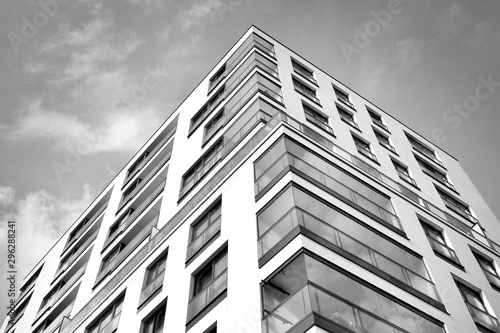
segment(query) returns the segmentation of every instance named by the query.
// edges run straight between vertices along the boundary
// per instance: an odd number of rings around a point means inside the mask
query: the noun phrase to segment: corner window
[[[420,222],[423,228],[429,242],[435,254],[444,259],[460,265],[460,262],[457,256],[455,251],[450,246],[445,238],[443,230],[438,228],[426,223]]]
[[[118,300],[113,303],[95,322],[95,323],[90,326],[89,327],[86,332],[89,333],[99,333],[116,332],[118,325],[123,303],[124,297],[125,296],[121,296]]]
[[[312,123],[326,131],[332,134],[333,134],[333,130],[329,125],[328,117],[322,113],[303,103],[303,107],[306,120]]]
[[[292,76],[292,80],[294,87],[295,91],[296,91],[314,102],[318,104],[320,104],[320,100],[316,97],[316,91],[315,89],[310,87],[304,83],[293,77]]]
[[[464,301],[476,325],[477,325],[481,332],[500,332],[500,326],[496,317],[491,314],[488,310],[485,303],[480,290],[476,290],[466,285],[456,281],[457,286]]]
[[[164,305],[145,321],[143,323],[143,328],[140,333],[162,333],[164,325],[165,319],[166,306]]]
[[[337,107],[340,118],[340,119],[348,124],[358,130],[360,129],[359,126],[355,120],[354,116],[352,113],[345,110],[339,107]]]

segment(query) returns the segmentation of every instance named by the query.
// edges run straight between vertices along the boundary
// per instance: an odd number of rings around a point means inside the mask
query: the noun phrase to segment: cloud
[[[0,207],[2,206],[6,207],[7,206],[11,206],[14,201],[15,194],[15,190],[13,188],[9,187],[0,186]]]
[[[435,37],[429,40],[429,43],[438,44],[451,41],[456,39],[463,31],[465,26],[472,22],[463,10],[462,6],[458,3],[453,3],[448,7],[444,9],[438,17],[436,22],[437,22],[439,31]]]
[[[480,23],[476,23],[470,35],[464,38],[463,43],[468,46],[472,48],[483,47],[487,48],[492,47],[497,47],[500,43],[500,29],[497,23],[491,22],[482,22]]]
[[[198,1],[188,8],[181,10],[178,16],[178,19],[181,24],[181,30],[186,31],[194,27],[194,28],[203,29],[203,24],[207,21],[213,21],[217,19],[221,20],[223,18],[222,14],[231,8],[220,0],[205,0],[203,1]]]
[[[398,93],[398,86],[392,77],[394,73],[394,67],[393,61],[387,58],[372,58],[368,49],[363,55],[357,79],[357,85],[370,96],[377,96],[378,99],[383,98],[389,100]]]
[[[419,63],[422,57],[422,50],[425,45],[422,41],[417,40],[414,38],[410,37],[396,42],[396,48],[397,52],[396,57],[399,62],[405,65],[413,66]]]
[[[143,15],[146,16],[154,12],[160,11],[164,11],[165,9],[165,4],[163,0],[128,0],[129,2],[138,6],[142,8],[143,10]]]

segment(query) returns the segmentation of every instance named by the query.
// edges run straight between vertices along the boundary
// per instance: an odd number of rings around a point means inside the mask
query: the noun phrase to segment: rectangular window
[[[352,137],[358,152],[363,155],[376,162],[378,162],[377,158],[376,157],[372,152],[370,147],[370,143],[369,143],[358,137],[353,135]]]
[[[121,207],[130,199],[136,194],[136,189],[140,188],[139,187],[139,184],[141,184],[142,180],[141,178],[136,178],[131,184],[123,193],[122,198],[120,203],[120,207]]]
[[[181,196],[183,195],[197,183],[222,157],[223,140],[222,139],[217,142],[210,148],[207,151],[184,175],[182,181]]]
[[[458,258],[455,251],[448,245],[444,235],[443,231],[438,229],[437,228],[426,223],[420,222],[423,228],[429,242],[434,251],[435,254],[448,261],[456,263],[460,265]]]
[[[219,234],[221,226],[221,201],[219,200],[216,204],[205,213],[202,216],[192,227],[191,231],[190,242],[188,246],[187,255],[188,260],[194,255],[199,252],[202,248],[216,236]]]
[[[339,115],[341,120],[347,123],[353,127],[359,130],[359,126],[356,122],[353,114],[341,108],[337,107]]]
[[[214,87],[221,81],[225,78],[226,74],[226,66],[225,64],[210,78],[209,83],[209,89],[211,89]]]
[[[82,231],[84,228],[88,223],[90,221],[89,218],[84,218],[73,230],[70,234],[66,247],[66,248],[79,237],[82,233]]]
[[[193,278],[193,289],[192,297],[189,303],[188,310],[188,322],[192,319],[211,303],[220,295],[227,290],[227,249],[226,249],[220,253],[200,270]]]
[[[125,296],[121,296],[118,300],[113,303],[92,325],[87,328],[87,333],[93,333],[116,332],[118,325],[123,303],[124,297]]]
[[[143,323],[143,328],[141,332],[142,333],[162,333],[164,325],[165,319],[166,306],[160,306],[162,307],[158,310],[151,316],[145,321]]]
[[[354,105],[353,104],[350,100],[349,94],[340,89],[340,88],[333,86],[337,99],[340,101],[353,109],[355,109]]]
[[[417,157],[416,158],[418,164],[419,164],[422,169],[424,173],[433,178],[442,184],[455,191],[456,191],[454,185],[449,182],[446,173],[440,171],[436,168],[435,168],[428,163]]]
[[[105,256],[102,262],[100,272],[104,271],[107,267],[113,264],[114,264],[115,260],[118,256],[121,251],[125,248],[125,244],[121,243],[111,250],[109,254]]]
[[[126,178],[128,178],[137,170],[141,168],[143,164],[143,163],[149,155],[149,153],[150,152],[146,151],[141,154],[128,170]]]
[[[486,307],[480,291],[467,286],[466,285],[456,281],[457,286],[464,301],[474,321],[482,333],[483,332],[500,332],[500,326],[496,317],[491,314]]]
[[[205,126],[204,137],[204,141],[209,138],[211,137],[222,127],[224,119],[224,108],[222,108]]]
[[[421,142],[407,134],[407,137],[409,141],[413,148],[434,162],[443,167],[444,167],[443,163],[438,159],[435,153],[436,152]]]
[[[131,207],[120,217],[118,221],[117,221],[111,226],[109,230],[109,234],[107,239],[112,239],[116,237],[119,233],[125,229],[126,221],[127,223],[128,219],[134,211],[134,208]]]
[[[439,195],[443,201],[446,207],[447,207],[455,212],[460,215],[466,218],[475,222],[476,220],[471,214],[469,206],[450,195],[441,190],[437,189]]]
[[[397,153],[395,148],[390,142],[389,137],[383,134],[378,132],[379,131],[374,131],[376,137],[380,145],[394,153]]]
[[[309,106],[303,103],[303,107],[305,115],[306,120],[316,125],[326,131],[332,134],[333,134],[333,130],[329,125],[328,117],[325,115],[316,110]]]
[[[413,185],[418,187],[418,186],[414,178],[410,175],[408,167],[394,160],[392,160],[392,162],[401,179]]]
[[[225,97],[225,88],[224,86],[219,89],[201,109],[195,114],[191,120],[190,124],[189,135],[203,122],[220,103]]]
[[[167,257],[167,253],[164,253],[151,265],[146,270],[143,286],[140,297],[139,302],[139,306],[143,306],[144,302],[154,295],[162,288],[163,284],[166,266]]]
[[[49,302],[51,302],[58,293],[63,287],[66,283],[66,281],[62,280],[51,290],[50,291],[43,299],[41,304],[40,309],[44,308]]]
[[[295,91],[296,91],[318,104],[320,104],[320,100],[316,97],[316,90],[303,83],[297,79],[293,77],[292,76],[292,80],[294,87]]]
[[[474,251],[474,256],[475,256],[483,272],[490,283],[496,290],[500,291],[500,275],[499,275],[497,267],[493,259],[488,258],[475,252]]]
[[[367,107],[369,115],[373,122],[373,123],[387,131],[389,131],[388,127],[385,125],[382,119],[381,115],[378,114],[373,111]]]
[[[317,84],[317,82],[314,78],[314,72],[310,69],[293,59],[291,59],[293,71],[315,84]]]

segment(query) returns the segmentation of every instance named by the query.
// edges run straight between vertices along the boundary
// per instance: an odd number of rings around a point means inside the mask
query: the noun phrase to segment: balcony
[[[418,183],[417,185],[416,180],[409,176],[409,175],[402,172],[398,171],[398,174],[401,179],[416,187],[418,187]]]
[[[388,142],[379,140],[380,145],[392,152],[396,154],[397,154],[397,152],[394,146],[393,146]]]
[[[187,252],[186,261],[187,261],[202,249],[204,245],[211,241],[214,237],[220,233],[221,227],[221,220],[220,215],[216,220],[209,225],[203,232],[188,245]]]
[[[408,332],[375,316],[361,308],[344,301],[339,297],[335,295],[317,287],[311,283],[307,283],[306,285],[288,297],[278,306],[270,312],[264,310],[266,315],[262,322],[262,331],[265,333],[284,333],[288,331],[303,319],[312,313],[320,315],[331,323],[344,328],[349,332],[356,332],[385,333],[390,332],[405,333]]]
[[[192,299],[189,302],[188,307],[187,322],[191,321],[194,318],[205,308],[219,296],[223,294],[227,289],[227,269],[226,269],[208,285],[202,290]]]
[[[385,250],[390,255],[394,255],[394,260],[368,246],[365,241],[360,235],[361,231],[354,235],[361,239],[357,239],[334,227],[334,223],[339,219],[331,215],[332,221],[328,223],[320,219],[297,207],[294,207],[261,235],[258,240],[259,259],[294,230],[300,226],[322,238],[335,247],[341,249],[363,261],[373,267],[377,271],[383,272],[422,294],[427,296],[437,302],[441,303],[439,295],[434,283],[417,273],[398,263],[396,260],[401,259],[393,254],[404,252],[402,248],[392,244],[392,248],[386,247]],[[346,220],[343,222],[350,225],[353,229],[360,230],[366,229],[352,221]],[[372,233],[369,237],[376,243],[373,239],[380,239],[381,244],[386,241],[381,238],[377,235]],[[419,260],[418,258],[405,259],[411,261]]]
[[[317,82],[314,77],[313,74],[300,66],[296,65],[292,63],[294,72],[296,73],[307,80],[316,85],[318,85]]]

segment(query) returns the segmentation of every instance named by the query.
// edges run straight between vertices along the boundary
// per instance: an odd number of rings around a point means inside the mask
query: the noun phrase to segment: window
[[[333,134],[333,129],[329,126],[328,117],[318,111],[317,111],[311,107],[303,103],[303,107],[305,115],[306,120],[314,124],[332,134]]]
[[[397,154],[395,147],[390,143],[389,137],[383,134],[378,132],[379,131],[374,131],[376,137],[380,145],[389,150],[392,152]]]
[[[211,138],[213,134],[222,127],[223,121],[225,117],[224,116],[224,108],[222,108],[205,126],[204,138],[204,142]]]
[[[125,246],[125,244],[121,243],[114,248],[110,252],[103,260],[101,266],[100,272],[104,271],[107,267],[113,264],[114,264],[115,260],[118,256]]]
[[[418,187],[417,183],[416,182],[414,178],[410,175],[408,167],[394,160],[392,160],[392,162],[401,179],[413,185]]]
[[[349,96],[350,95],[339,88],[333,86],[333,88],[337,97],[338,101],[339,100],[353,109],[355,109],[354,106],[350,100]]]
[[[430,148],[425,145],[419,141],[408,135],[407,136],[407,137],[410,143],[414,149],[418,151],[422,154],[441,166],[444,167],[443,163],[437,158],[435,152]]]
[[[49,302],[51,302],[58,293],[64,286],[66,283],[66,281],[62,280],[43,298],[40,308],[40,309],[44,308]]]
[[[351,113],[341,108],[337,107],[341,120],[347,123],[353,127],[359,130],[359,125],[355,122],[354,115]]]
[[[148,269],[147,268],[145,284],[146,286],[150,284],[157,278],[160,276],[164,276],[165,269],[166,265],[167,255],[165,254],[152,266]]]
[[[20,289],[21,293],[23,294],[30,290],[35,284],[38,277],[40,273],[43,266],[42,266],[28,279]],[[21,298],[21,296],[18,297]]]
[[[221,212],[221,202],[220,200],[202,216],[192,227],[189,246],[188,245],[187,257],[188,259],[201,250],[201,248],[211,240],[218,234],[220,230]]]
[[[89,222],[89,218],[84,218],[70,234],[66,247],[67,247],[80,236],[83,229],[85,225]]]
[[[296,91],[315,102],[315,103],[320,104],[319,100],[316,96],[316,90],[303,83],[295,78],[291,78],[294,86],[295,91]]]
[[[123,192],[122,199],[120,205],[122,205],[125,203],[134,195],[135,191],[138,187],[138,186],[142,181],[142,179],[141,178],[137,178],[137,179],[133,181],[129,187]]]
[[[371,119],[372,119],[373,123],[377,125],[387,131],[389,131],[388,127],[383,123],[382,118],[380,115],[371,110],[367,108]]]
[[[125,224],[130,216],[134,212],[134,208],[129,208],[126,212],[126,213],[121,216],[118,221],[117,221],[110,227],[109,232],[108,239],[111,239],[118,235],[124,228]]]
[[[478,254],[480,253],[473,252],[473,253],[477,260],[486,277],[490,283],[496,290],[500,291],[500,276],[497,269],[496,265],[493,259],[488,258],[483,255]]]
[[[314,72],[305,66],[296,61],[297,60],[292,59],[291,61],[292,63],[292,67],[295,73],[297,73],[308,80],[314,83],[315,84],[317,84],[317,82],[314,78]]]
[[[490,314],[486,306],[479,290],[476,290],[459,282],[456,282],[457,286],[464,301],[474,321],[482,333],[483,332],[500,332],[500,326],[498,322],[497,318]]]
[[[438,181],[442,184],[455,191],[456,191],[454,185],[449,182],[446,174],[445,173],[440,171],[432,166],[428,163],[417,157],[416,158],[418,164],[419,164],[423,171],[425,173],[431,177]]]
[[[209,83],[209,90],[210,90],[214,87],[221,81],[225,78],[226,74],[226,66],[225,64],[210,78]]]
[[[203,122],[225,97],[225,88],[224,86],[219,89],[201,109],[195,114],[191,120],[190,128],[189,132],[190,134]]]
[[[225,292],[227,288],[227,248],[218,254],[195,275],[193,281],[193,295],[189,303],[188,312],[188,322],[192,319],[214,300]]]
[[[163,306],[158,310],[157,310],[155,314],[145,321],[144,320],[143,328],[141,332],[144,333],[162,333],[164,325],[166,308],[167,307]]]
[[[87,333],[91,333],[116,332],[116,327],[117,329],[123,303],[124,297],[123,295],[101,315],[87,330]]]
[[[456,263],[460,265],[458,258],[454,250],[448,245],[444,235],[443,231],[438,229],[437,228],[426,223],[421,223],[422,226],[430,244],[434,251],[434,253],[440,257],[452,262]]]
[[[471,214],[469,207],[469,206],[450,195],[441,190],[437,189],[438,193],[443,201],[446,207],[447,207],[455,212],[460,215],[468,219],[476,220]]]
[[[202,157],[199,161],[196,162],[194,166],[189,169],[183,177],[182,182],[181,196],[187,192],[191,188],[218,162],[222,156],[223,141],[220,140],[212,146]]]
[[[363,155],[376,162],[378,162],[376,156],[371,152],[370,143],[369,143],[358,137],[353,135],[352,137],[358,152]]]
[[[149,153],[150,152],[146,151],[141,154],[128,170],[126,178],[127,179],[137,170],[139,170],[142,166],[144,162],[149,155]]]

